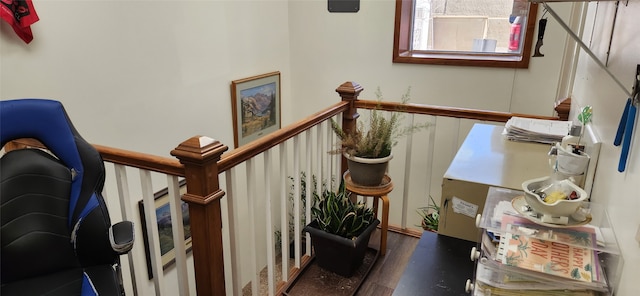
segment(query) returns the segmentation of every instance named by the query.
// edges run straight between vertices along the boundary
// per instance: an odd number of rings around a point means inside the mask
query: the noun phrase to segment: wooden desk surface
[[[474,262],[469,259],[471,250],[477,243],[425,231],[415,249],[403,274],[394,291],[393,296],[415,296],[420,295],[447,296],[452,295],[469,296],[465,291],[465,284],[467,279],[473,279]]]

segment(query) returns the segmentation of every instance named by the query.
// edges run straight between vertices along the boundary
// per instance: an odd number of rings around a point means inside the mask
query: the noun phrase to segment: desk
[[[466,296],[470,295],[465,291],[465,284],[466,280],[473,277],[474,262],[470,260],[470,251],[477,243],[424,231],[410,259],[394,291],[393,296],[417,296],[421,295],[454,296]]]
[[[482,212],[489,187],[499,187],[520,190],[523,181],[548,175],[552,172],[548,162],[548,152],[552,146],[545,144],[509,141],[505,139],[502,134],[504,127],[485,124],[474,124],[447,170],[444,176],[442,185],[441,210],[438,233],[471,241],[479,241],[480,233],[475,224],[475,216]]]

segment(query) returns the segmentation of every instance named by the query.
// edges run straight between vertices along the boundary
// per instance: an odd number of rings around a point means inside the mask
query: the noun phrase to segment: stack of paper
[[[517,117],[512,117],[505,125],[505,129],[503,133],[508,140],[520,141],[537,142],[551,144],[561,141],[564,136],[568,135],[572,124],[571,121],[565,121],[547,120],[527,118]]]

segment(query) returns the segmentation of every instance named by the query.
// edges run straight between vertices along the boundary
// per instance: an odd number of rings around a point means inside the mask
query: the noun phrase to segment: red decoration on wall
[[[0,0],[0,17],[10,24],[16,33],[24,42],[29,43],[33,40],[33,36],[30,25],[38,21],[39,19],[34,9],[32,0]]]

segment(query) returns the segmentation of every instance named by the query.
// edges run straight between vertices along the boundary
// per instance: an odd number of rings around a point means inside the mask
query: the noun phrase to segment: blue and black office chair
[[[119,256],[128,252],[132,247],[134,238],[132,222],[124,221],[112,226],[104,199],[101,194],[105,178],[104,162],[98,152],[80,136],[70,121],[62,104],[58,101],[39,99],[20,99],[0,101],[0,142],[3,148],[8,141],[23,138],[37,139],[46,146],[46,151],[42,149],[21,149],[9,151],[0,158],[0,194],[1,246],[0,295],[123,295]]]

